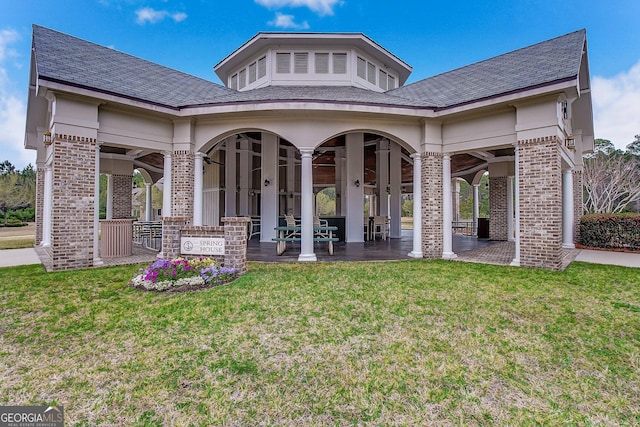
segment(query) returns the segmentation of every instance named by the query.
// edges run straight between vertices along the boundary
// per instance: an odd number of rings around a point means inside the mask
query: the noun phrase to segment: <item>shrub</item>
[[[583,216],[580,223],[580,244],[591,247],[636,250],[640,250],[640,215],[636,214],[627,213],[625,214],[595,214]]]

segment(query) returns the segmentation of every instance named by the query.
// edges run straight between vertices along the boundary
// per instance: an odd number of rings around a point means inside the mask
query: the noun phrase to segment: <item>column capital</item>
[[[315,150],[312,148],[303,148],[299,149],[302,158],[311,158]]]
[[[417,152],[412,154],[409,156],[413,159],[417,159],[420,160],[421,158],[421,154]]]
[[[196,158],[202,158],[206,157],[206,154],[199,151],[196,151],[198,152],[194,152],[196,153],[194,154]]]
[[[165,159],[171,159],[173,152],[171,151],[164,151],[163,154]]]

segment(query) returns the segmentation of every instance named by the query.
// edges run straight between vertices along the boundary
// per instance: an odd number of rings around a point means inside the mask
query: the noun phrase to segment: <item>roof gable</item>
[[[388,94],[421,101],[437,108],[446,108],[514,92],[576,78],[579,73],[586,37],[585,29],[527,47],[451,71],[410,84],[387,92]]]
[[[38,78],[90,89],[173,108],[212,101],[220,96],[235,92],[220,85],[102,46],[46,28],[33,25],[33,48]]]

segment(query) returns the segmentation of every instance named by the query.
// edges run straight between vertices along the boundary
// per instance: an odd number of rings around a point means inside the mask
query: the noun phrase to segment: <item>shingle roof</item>
[[[579,72],[584,44],[586,39],[586,32],[584,29],[467,66],[413,83],[387,92],[387,94],[418,100],[437,108],[445,108],[545,85],[574,78]]]
[[[193,76],[80,39],[53,30],[33,25],[33,43],[38,77],[48,80],[62,82],[80,87],[92,89],[174,108],[195,103],[209,102],[234,91],[218,84]]]
[[[189,106],[278,101],[312,101],[422,108],[445,108],[575,77],[579,71],[586,32],[582,30],[417,82],[385,93],[345,86],[273,86],[241,92],[108,48],[46,28],[33,25],[33,44],[37,71],[39,78],[68,84],[177,109]]]

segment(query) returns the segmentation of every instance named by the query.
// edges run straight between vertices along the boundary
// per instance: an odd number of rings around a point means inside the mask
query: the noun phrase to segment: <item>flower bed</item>
[[[235,269],[221,266],[214,259],[201,257],[197,259],[178,258],[171,260],[158,260],[139,272],[131,281],[131,285],[136,288],[154,291],[182,291],[195,290],[227,283],[234,280],[238,275]]]

